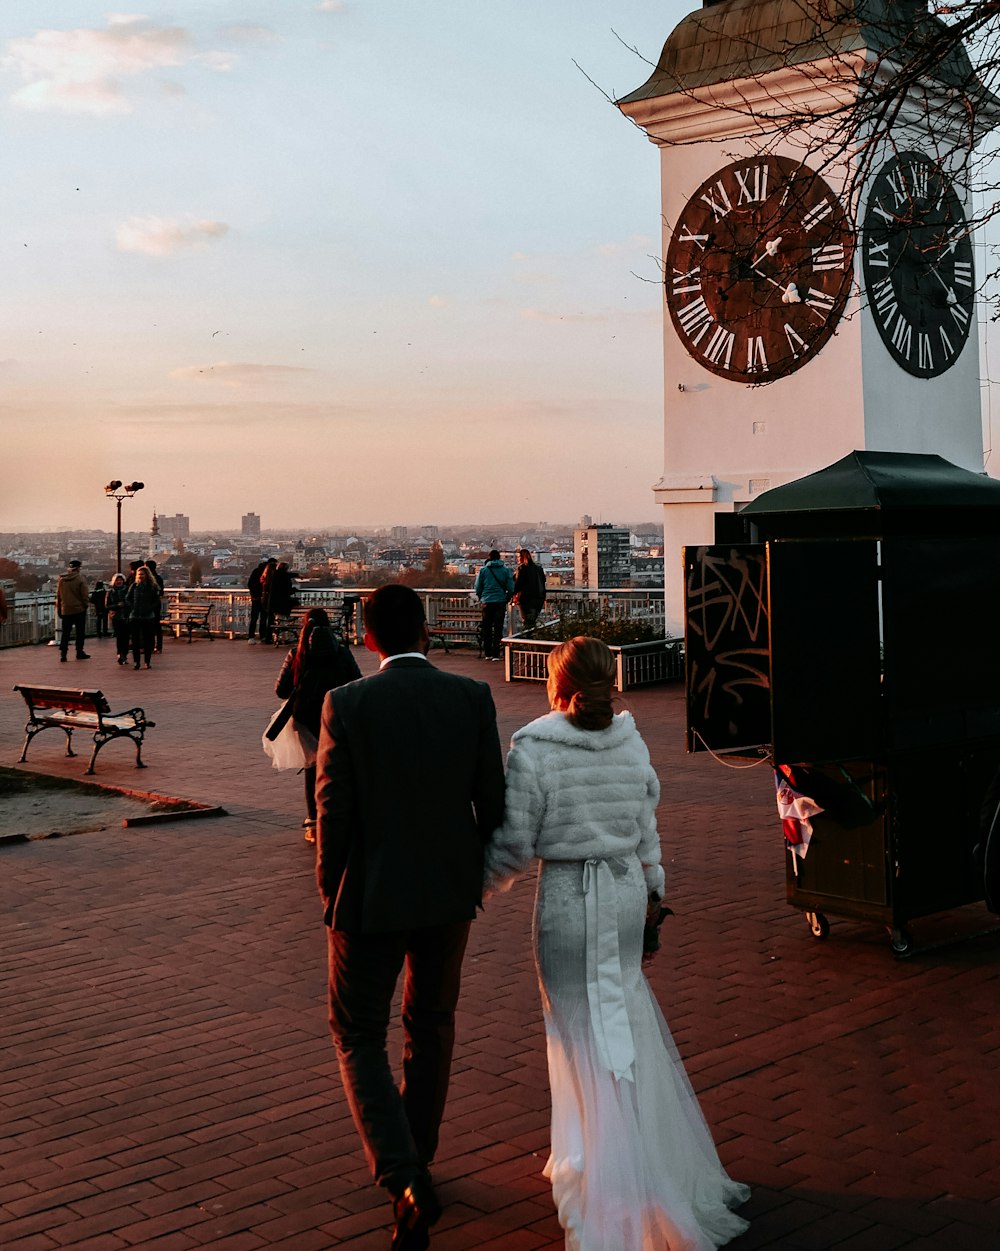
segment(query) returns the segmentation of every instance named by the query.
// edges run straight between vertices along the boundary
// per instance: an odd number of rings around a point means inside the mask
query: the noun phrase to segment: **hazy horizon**
[[[349,525],[345,524],[312,526],[261,527],[260,539],[295,532],[332,535],[351,534],[367,531],[390,531],[395,525],[406,526],[411,532],[407,537],[415,539],[426,525],[445,530],[473,530],[501,532],[523,532],[533,530],[576,529],[580,524],[579,518],[575,521],[507,521],[440,523],[411,523],[401,522]],[[114,540],[117,530],[98,527],[56,526],[43,527],[15,526],[0,530],[0,534],[49,534],[100,533]],[[609,524],[632,529],[653,527],[662,530],[663,522],[652,516],[637,519],[613,519],[606,523],[601,519],[593,518],[593,524]],[[192,525],[189,537],[193,539],[201,535],[225,534],[243,538],[239,526],[199,527]],[[122,526],[122,537],[148,537],[149,529]],[[173,541],[171,535],[162,535],[165,540]]]

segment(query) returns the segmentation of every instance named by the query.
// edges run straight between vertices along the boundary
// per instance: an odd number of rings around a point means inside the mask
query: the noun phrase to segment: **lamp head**
[[[144,483],[138,481],[134,481],[126,486],[124,489],[130,497],[140,490],[144,488]]]
[[[121,481],[117,480],[113,480],[109,482],[105,488],[106,494],[111,495],[120,488],[122,485]]]

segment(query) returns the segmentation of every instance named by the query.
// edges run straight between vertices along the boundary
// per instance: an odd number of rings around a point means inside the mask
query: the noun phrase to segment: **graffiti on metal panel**
[[[769,688],[769,631],[766,584],[766,557],[763,549],[699,548],[694,563],[688,566],[686,603],[689,698],[691,709],[707,722],[724,711],[717,703],[730,708]]]

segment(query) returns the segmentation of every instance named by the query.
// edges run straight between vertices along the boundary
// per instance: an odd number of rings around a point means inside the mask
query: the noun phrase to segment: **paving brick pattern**
[[[127,745],[111,744],[99,756],[96,781],[224,805],[229,816],[0,845],[0,1247],[5,1251],[125,1251],[382,1249],[388,1246],[388,1207],[369,1181],[342,1093],[325,1022],[324,942],[308,847],[301,838],[301,779],[272,771],[259,746],[282,653],[228,641],[171,643],[149,672],[117,668],[109,642],[91,642],[92,661],[60,667],[55,648],[0,650],[0,690],[22,680],[102,685],[114,707],[142,703],[157,723],[144,752],[150,767],[138,773]],[[989,1251],[1000,1243],[1000,936],[981,905],[916,923],[917,955],[897,961],[877,927],[833,919],[830,940],[817,943],[784,899],[782,847],[767,767],[740,772],[683,751],[683,699],[678,687],[660,687],[627,696],[663,780],[662,821],[672,917],[650,976],[731,1174],[752,1185],[751,1228],[733,1250]],[[532,1251],[563,1246],[542,1168],[548,1151],[548,1101],[543,1038],[530,951],[531,881],[523,881],[475,923],[467,962],[452,1093],[435,1176],[447,1209],[432,1241],[435,1251]],[[491,681],[504,737],[545,708],[540,685],[505,686],[500,669],[462,653],[434,653],[435,664]],[[45,733],[32,743],[28,769],[81,778],[86,759],[65,760],[59,736]],[[13,694],[0,696],[0,747],[4,764],[16,761],[23,731],[23,705]]]

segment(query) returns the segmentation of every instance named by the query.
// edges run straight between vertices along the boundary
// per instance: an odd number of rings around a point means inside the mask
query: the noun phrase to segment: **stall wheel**
[[[808,925],[813,936],[819,940],[825,940],[829,934],[829,923],[827,918],[824,913],[808,911],[804,914]]]
[[[899,955],[905,955],[912,951],[913,947],[913,943],[912,936],[906,928],[902,927],[897,927],[889,929],[890,941],[890,945],[893,952]]]

